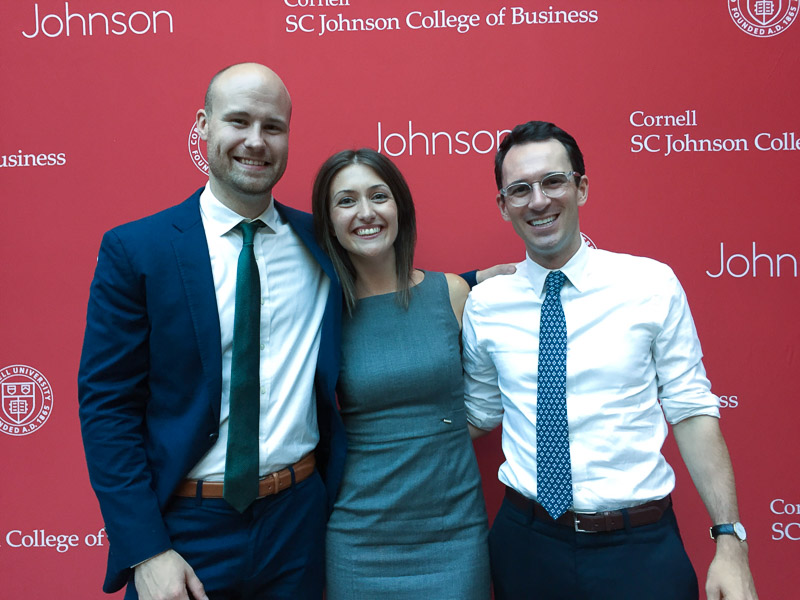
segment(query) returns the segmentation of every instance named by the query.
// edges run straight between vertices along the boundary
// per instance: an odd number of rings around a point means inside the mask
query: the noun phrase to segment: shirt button
[[[261,386],[260,391],[260,392],[262,395],[265,394],[266,391],[265,386]]]
[[[262,296],[261,301],[261,305],[264,305],[265,304],[265,300]]]
[[[260,350],[262,350],[262,352],[265,348],[265,344],[261,343],[263,344],[260,344]]]

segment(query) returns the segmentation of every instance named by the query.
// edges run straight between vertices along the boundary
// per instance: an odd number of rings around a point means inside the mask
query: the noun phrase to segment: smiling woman
[[[316,235],[333,262],[341,281],[348,310],[352,312],[358,296],[356,262],[362,267],[361,287],[366,286],[365,275],[379,273],[383,281],[375,285],[392,288],[381,291],[397,291],[397,299],[404,306],[408,306],[416,237],[416,217],[411,193],[403,176],[390,160],[371,149],[341,151],[330,157],[322,166],[315,181],[312,202]],[[368,244],[374,251],[379,243],[384,245],[385,252],[381,253],[382,269],[377,269],[356,251],[355,242]],[[378,231],[370,234],[363,230],[357,236],[354,231],[346,233],[344,221],[349,219],[354,227],[379,227]],[[341,231],[337,232],[334,220],[338,222]]]
[[[343,480],[328,527],[326,539],[326,580],[329,600],[390,597],[394,600],[430,598],[445,600],[486,600],[489,596],[487,525],[478,469],[466,424],[460,351],[460,321],[469,286],[456,275],[422,271],[412,268],[416,231],[413,202],[407,184],[392,162],[372,149],[339,152],[324,163],[316,179],[312,202],[316,233],[333,260],[342,281],[348,310],[342,321],[342,359],[336,393],[349,442]]]
[[[384,261],[388,270],[394,270],[392,265],[395,259],[394,242],[397,237],[397,205],[389,187],[371,168],[360,164],[354,164],[345,168],[336,175],[331,183],[330,215],[335,237],[347,252],[354,263],[361,263],[361,268],[367,268],[365,263]]]

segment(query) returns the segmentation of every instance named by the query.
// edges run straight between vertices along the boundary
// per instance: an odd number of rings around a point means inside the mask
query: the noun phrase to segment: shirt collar
[[[581,238],[580,247],[564,266],[557,270],[562,271],[572,286],[579,292],[584,288],[587,282],[588,273],[586,267],[589,260],[590,253],[590,249]],[[526,257],[524,262],[525,274],[537,295],[542,299],[545,294],[545,281],[547,276],[552,270],[543,267],[531,259],[526,252]]]
[[[244,220],[248,220],[224,205],[216,198],[210,188],[210,184],[207,184],[200,196],[200,209],[205,221],[208,232],[212,235],[222,237]],[[260,220],[265,223],[265,232],[273,233],[278,229],[279,219],[272,197],[268,206],[259,216],[252,220]]]

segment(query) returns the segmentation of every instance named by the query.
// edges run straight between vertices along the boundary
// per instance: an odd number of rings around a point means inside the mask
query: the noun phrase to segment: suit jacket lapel
[[[331,283],[322,325],[322,333],[317,366],[317,375],[318,383],[325,391],[324,395],[331,406],[335,406],[335,399],[334,390],[338,378],[339,368],[339,354],[341,335],[342,293],[340,284],[331,260],[318,244],[314,235],[311,216],[306,213],[287,207],[275,202],[276,209],[289,223],[327,275]]]
[[[221,343],[219,317],[207,241],[199,210],[199,198],[201,189],[186,201],[176,207],[176,214],[173,223],[176,233],[172,242],[193,325],[196,342],[205,376],[209,385],[209,396],[216,421],[219,421],[221,389]]]
[[[207,243],[199,208],[200,189],[186,201],[176,207],[173,222],[175,233],[172,242],[193,325],[196,342],[205,376],[208,382],[212,409],[217,423],[219,419],[221,388],[221,345],[219,317]],[[324,387],[333,390],[338,372],[338,348],[340,341],[341,291],[337,275],[329,258],[316,242],[310,216],[275,202],[276,209],[286,219],[330,279],[331,283],[323,324],[325,348],[321,348],[321,359],[322,372],[318,372],[325,382]]]

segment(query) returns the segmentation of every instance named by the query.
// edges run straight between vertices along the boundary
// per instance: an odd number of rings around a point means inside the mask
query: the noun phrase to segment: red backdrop
[[[598,247],[653,257],[672,265],[688,292],[714,390],[723,400],[722,421],[736,470],[741,511],[751,539],[751,564],[762,599],[795,597],[789,575],[800,554],[800,483],[797,477],[797,409],[792,382],[800,366],[797,311],[800,126],[796,106],[800,88],[798,1],[676,0],[666,3],[607,0],[426,0],[244,0],[237,2],[154,0],[19,0],[4,5],[0,33],[3,128],[0,138],[0,179],[3,206],[1,296],[3,343],[0,349],[2,486],[0,490],[0,570],[4,597],[99,598],[107,544],[84,464],[77,415],[76,378],[89,286],[102,231],[176,203],[205,182],[203,152],[190,132],[210,76],[224,66],[247,59],[269,64],[285,79],[294,100],[289,167],[275,194],[283,202],[308,210],[312,175],[327,156],[345,147],[373,146],[395,157],[415,193],[419,225],[418,266],[451,271],[522,259],[525,248],[495,209],[492,160],[499,133],[529,119],[552,120],[574,134],[585,152],[591,193],[582,213],[582,229]],[[670,442],[667,451],[678,473],[677,510],[689,553],[702,578],[713,553],[705,511]],[[495,472],[502,459],[497,432],[477,444],[489,512],[494,516],[502,496]]]

